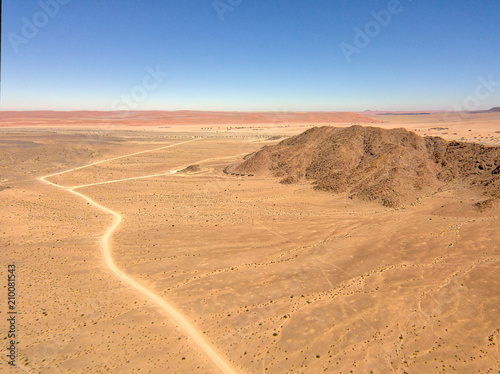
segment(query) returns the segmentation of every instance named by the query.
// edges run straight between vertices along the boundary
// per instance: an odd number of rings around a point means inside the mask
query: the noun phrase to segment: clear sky
[[[369,110],[429,110],[448,109],[465,104],[469,109],[485,109],[500,105],[500,2],[496,0],[383,0],[38,0],[4,0],[2,18],[2,110],[50,109],[55,110],[110,110],[114,109],[161,110],[195,109],[200,110],[358,111]]]

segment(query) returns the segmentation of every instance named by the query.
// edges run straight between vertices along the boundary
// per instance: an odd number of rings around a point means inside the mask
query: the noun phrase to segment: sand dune
[[[23,126],[52,126],[56,125],[63,126],[93,126],[106,124],[108,126],[163,126],[196,125],[215,126],[290,123],[288,124],[305,123],[376,123],[380,121],[355,113],[345,112],[219,112],[197,111],[143,111],[109,112],[78,111],[68,112],[46,111],[28,111],[24,112],[2,111],[0,115],[2,122],[0,126],[4,127]]]

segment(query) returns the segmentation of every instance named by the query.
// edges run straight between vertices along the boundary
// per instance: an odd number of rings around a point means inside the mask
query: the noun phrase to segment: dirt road
[[[109,241],[112,234],[119,226],[122,220],[122,216],[118,213],[96,202],[89,197],[75,190],[79,188],[88,187],[95,185],[110,183],[118,183],[124,181],[171,175],[170,171],[164,174],[159,174],[108,181],[71,187],[62,186],[46,180],[51,177],[78,170],[98,164],[118,159],[148,152],[153,152],[187,143],[195,140],[186,141],[167,146],[107,159],[71,169],[41,177],[40,180],[52,186],[63,189],[85,200],[90,204],[100,210],[114,217],[113,223],[108,228],[101,240],[101,249],[106,263],[109,268],[116,276],[147,297],[172,317],[189,338],[198,346],[221,372],[227,374],[238,372],[224,355],[216,351],[199,330],[180,312],[162,298],[119,269],[114,262],[111,251]],[[184,166],[179,166],[177,170]]]

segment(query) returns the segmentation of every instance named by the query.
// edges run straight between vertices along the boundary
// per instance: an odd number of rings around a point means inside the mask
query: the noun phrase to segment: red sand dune
[[[111,125],[134,126],[192,125],[213,125],[270,124],[323,123],[376,123],[377,121],[357,113],[341,112],[220,112],[198,111],[130,111],[122,112],[76,111],[63,112],[57,111],[1,111],[0,116],[1,122],[0,127],[23,126],[48,126],[52,125],[63,126],[90,126],[105,123]]]

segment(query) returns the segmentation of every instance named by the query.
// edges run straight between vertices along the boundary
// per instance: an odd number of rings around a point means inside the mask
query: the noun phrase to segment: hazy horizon
[[[500,81],[498,69],[500,33],[499,28],[500,5],[497,1],[436,3],[429,0],[416,2],[412,0],[320,2],[279,1],[270,3],[264,1],[220,0],[200,3],[192,0],[180,3],[80,2],[65,0],[48,0],[26,3],[3,1],[1,110],[189,110],[212,111],[390,111],[485,110],[498,106]]]

